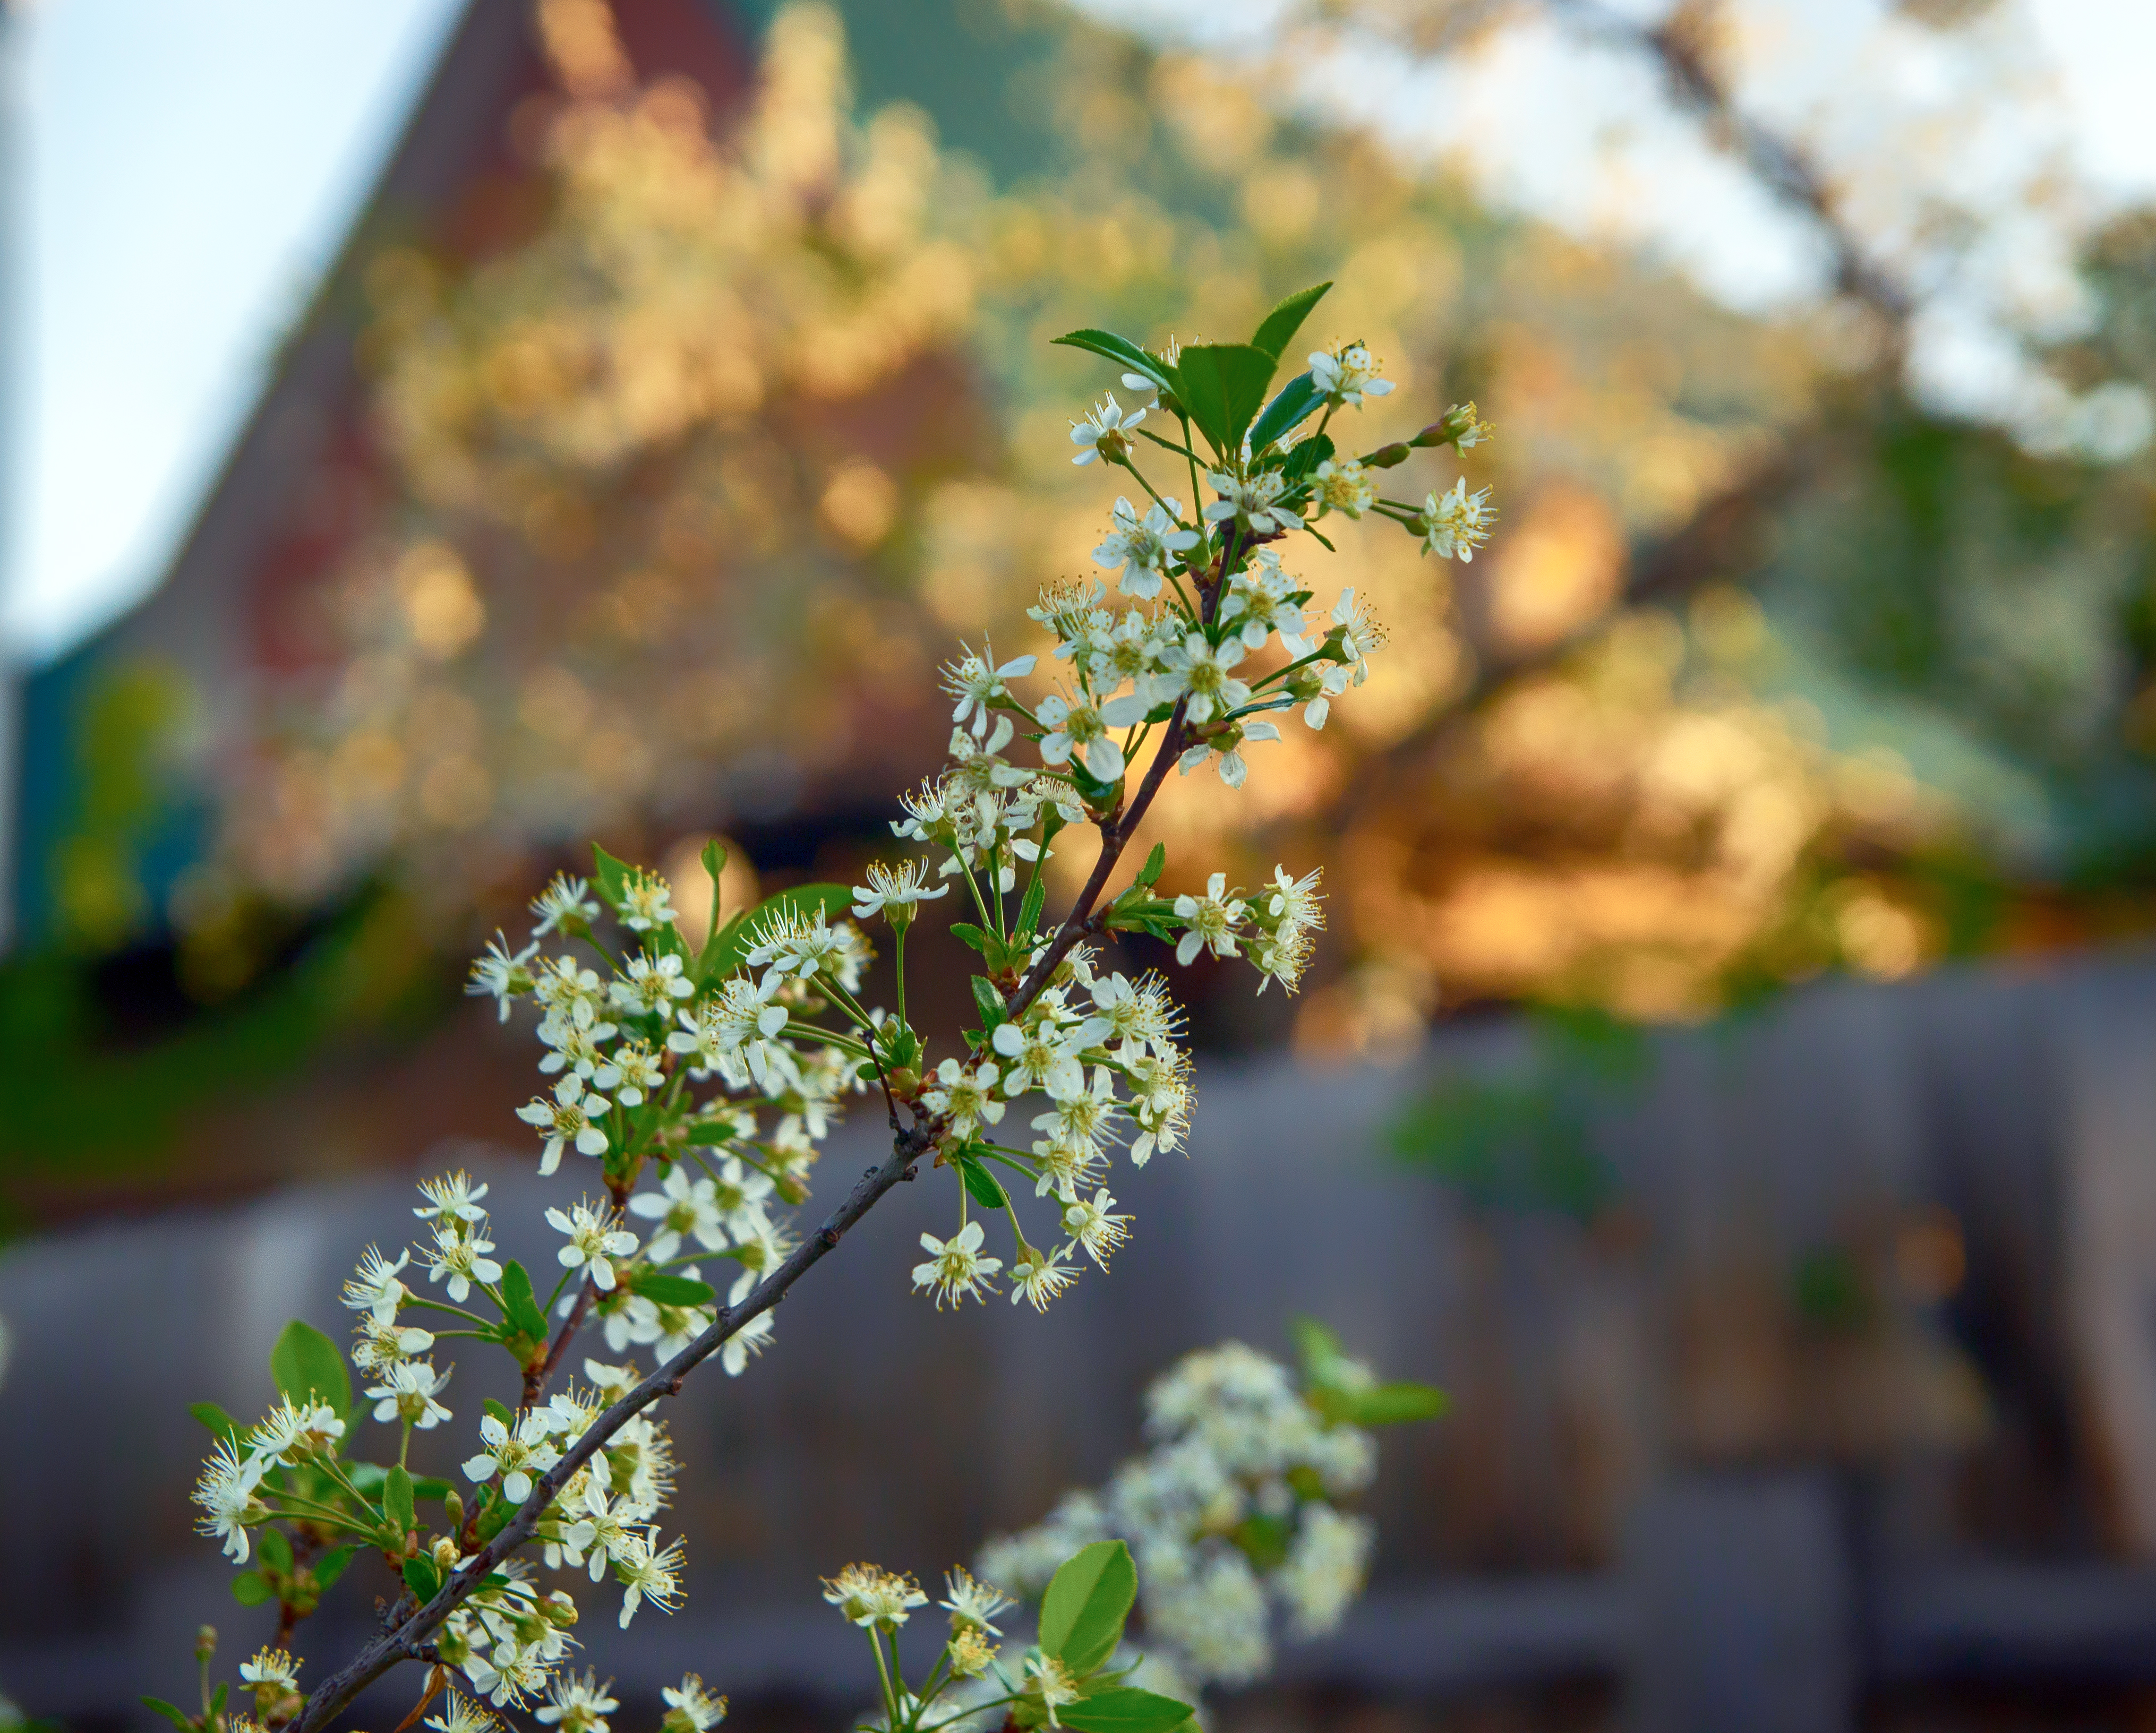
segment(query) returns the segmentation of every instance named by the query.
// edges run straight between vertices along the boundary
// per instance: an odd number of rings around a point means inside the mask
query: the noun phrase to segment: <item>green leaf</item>
[[[731,1121],[700,1121],[690,1123],[685,1129],[685,1140],[690,1145],[708,1147],[723,1146],[736,1140],[738,1135],[737,1127]]]
[[[382,1498],[384,1514],[395,1532],[401,1536],[413,1530],[416,1525],[413,1489],[411,1476],[401,1464],[389,1469]]]
[[[1450,1398],[1445,1392],[1430,1386],[1409,1382],[1395,1382],[1379,1385],[1376,1388],[1354,1394],[1350,1418],[1357,1426],[1373,1427],[1423,1421],[1439,1417],[1449,1408]]]
[[[1286,1561],[1292,1537],[1292,1526],[1286,1518],[1254,1512],[1245,1519],[1229,1536],[1260,1573],[1274,1570]]]
[[[749,918],[749,910],[738,911],[711,936],[696,961],[696,973],[701,982],[731,976],[740,966],[741,959],[749,947],[744,936]]]
[[[711,881],[711,913],[706,936],[706,946],[717,931],[721,912],[720,891],[722,872],[728,856],[726,849],[715,838],[706,841],[701,853],[701,861]]]
[[[1061,1724],[1081,1733],[1173,1733],[1190,1721],[1194,1712],[1190,1705],[1158,1694],[1133,1687],[1123,1687],[1061,1707],[1058,1714]]]
[[[1053,340],[1054,344],[1080,348],[1116,361],[1147,377],[1166,391],[1175,392],[1176,377],[1158,357],[1128,340],[1101,330],[1089,328],[1067,333]]]
[[[432,1600],[441,1588],[441,1580],[439,1571],[430,1558],[413,1557],[404,1561],[401,1568],[402,1577],[423,1606]]]
[[[219,1682],[212,1695],[209,1706],[208,1719],[213,1725],[223,1713],[228,1698],[229,1685],[228,1682]]]
[[[293,1568],[294,1556],[289,1539],[281,1530],[272,1526],[264,1526],[257,1531],[256,1548],[264,1562],[271,1569],[282,1573],[290,1573]]]
[[[1046,887],[1044,880],[1036,874],[1029,884],[1022,904],[1018,924],[1015,931],[1019,936],[1029,936],[1037,931],[1044,909]]]
[[[654,1272],[639,1274],[630,1284],[636,1293],[660,1305],[677,1307],[705,1305],[712,1300],[716,1292],[710,1284],[688,1278]]]
[[[305,1401],[311,1395],[330,1406],[340,1418],[347,1418],[352,1404],[352,1390],[343,1356],[335,1341],[300,1319],[290,1320],[273,1346],[270,1366],[277,1387],[295,1403]]]
[[[950,931],[968,946],[986,956],[992,937],[977,925],[967,922],[953,922],[949,928]]]
[[[483,1407],[485,1413],[513,1431],[516,1424],[516,1416],[506,1406],[495,1398],[487,1397],[483,1399]]]
[[[548,1333],[546,1316],[538,1305],[529,1274],[517,1260],[511,1259],[505,1263],[501,1289],[508,1324],[516,1333],[543,1344]]]
[[[1252,346],[1279,361],[1312,310],[1333,285],[1329,280],[1292,294],[1278,303],[1260,324],[1252,340]]]
[[[1291,486],[1299,484],[1320,465],[1335,454],[1335,448],[1329,436],[1321,433],[1302,442],[1289,453],[1281,471],[1285,481]]]
[[[628,881],[634,869],[627,863],[613,856],[595,842],[593,846],[594,859],[594,877],[603,900],[618,915],[624,906]]]
[[[1164,869],[1166,859],[1164,845],[1158,843],[1152,848],[1134,882],[1137,885],[1149,888],[1157,883]]]
[[[1194,421],[1225,459],[1238,452],[1242,436],[1263,404],[1276,364],[1274,357],[1256,348],[1240,344],[1187,346],[1181,352],[1178,367],[1183,384],[1181,400]]]
[[[153,1696],[143,1695],[139,1700],[145,1706],[163,1715],[185,1733],[193,1733],[195,1721],[175,1705],[163,1700]]]
[[[1126,1543],[1116,1540],[1093,1543],[1081,1550],[1058,1568],[1045,1592],[1039,1626],[1039,1641],[1044,1652],[1061,1659],[1075,1676],[1082,1677],[1096,1670],[1112,1655],[1137,1594],[1137,1574]]]
[[[235,1600],[243,1606],[252,1607],[264,1604],[272,1597],[272,1593],[265,1577],[258,1571],[249,1571],[235,1577],[231,1584],[231,1591]]]
[[[988,1209],[1000,1209],[1007,1206],[1008,1199],[998,1180],[976,1156],[961,1155],[957,1161],[967,1193],[976,1202]]]
[[[1346,1361],[1344,1351],[1336,1335],[1322,1324],[1307,1316],[1298,1316],[1291,1320],[1290,1330],[1304,1366],[1306,1378],[1312,1383],[1331,1385],[1339,1382]]]
[[[338,1547],[325,1554],[311,1566],[310,1572],[319,1592],[325,1592],[340,1578],[353,1556],[362,1549],[358,1544],[354,1543]]]
[[[237,1422],[216,1402],[205,1401],[189,1404],[188,1413],[218,1438],[229,1438],[237,1445],[243,1431]]]
[[[993,984],[983,977],[975,976],[971,978],[973,998],[983,1018],[983,1032],[990,1032],[1008,1020],[1006,1007],[1001,995]]]
[[[1250,443],[1254,454],[1260,453],[1286,435],[1315,410],[1322,398],[1306,372],[1291,380],[1267,404],[1250,428]]]

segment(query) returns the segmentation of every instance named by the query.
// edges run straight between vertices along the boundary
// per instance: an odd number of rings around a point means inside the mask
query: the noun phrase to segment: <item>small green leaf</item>
[[[690,1122],[685,1129],[685,1141],[692,1146],[708,1147],[721,1146],[735,1141],[739,1135],[738,1127],[731,1120]]]
[[[175,1705],[155,1696],[143,1695],[139,1700],[145,1706],[163,1715],[184,1733],[193,1733],[195,1721]]]
[[[624,905],[629,879],[635,869],[593,843],[594,874],[603,900],[619,915]]]
[[[1275,1570],[1286,1561],[1292,1537],[1292,1526],[1286,1518],[1254,1512],[1245,1519],[1229,1536],[1260,1573]]]
[[[216,1437],[222,1439],[231,1439],[236,1447],[244,1432],[236,1421],[216,1402],[205,1401],[189,1404],[188,1413]]]
[[[251,1607],[264,1604],[271,1598],[271,1591],[266,1580],[259,1571],[249,1571],[239,1575],[232,1581],[231,1590],[234,1599],[242,1606]]]
[[[384,1514],[394,1531],[400,1536],[408,1532],[415,1526],[414,1495],[412,1479],[402,1464],[390,1469],[386,1479],[382,1502]]]
[[[347,1418],[352,1404],[352,1390],[342,1352],[327,1336],[297,1319],[289,1321],[271,1351],[270,1368],[276,1387],[295,1403],[305,1402],[310,1396],[330,1406],[340,1418]]]
[[[961,1155],[957,1161],[967,1193],[976,1202],[988,1209],[1000,1209],[1007,1206],[1008,1199],[998,1180],[976,1156]]]
[[[309,1573],[314,1580],[318,1592],[326,1592],[339,1579],[352,1558],[362,1548],[355,1543],[338,1547],[325,1554],[311,1566]]]
[[[271,1569],[282,1573],[290,1573],[294,1564],[294,1556],[288,1537],[278,1528],[265,1525],[257,1531],[256,1548],[264,1564]]]
[[[706,932],[706,946],[717,931],[721,915],[720,892],[722,872],[727,859],[727,850],[715,838],[706,840],[701,853],[701,861],[710,879],[711,886],[711,913]]]
[[[1009,1019],[1006,1008],[1001,995],[993,984],[983,977],[975,976],[971,978],[973,997],[983,1019],[983,1030],[989,1033]]]
[[[1157,386],[1171,392],[1175,391],[1175,377],[1157,356],[1122,336],[1101,330],[1088,328],[1073,331],[1052,340],[1055,344],[1082,349],[1116,361],[1152,380]]]
[[[694,1279],[654,1272],[636,1274],[631,1284],[635,1292],[660,1305],[676,1307],[699,1306],[711,1303],[716,1293],[711,1285]]]
[[[1132,1687],[1122,1687],[1069,1705],[1059,1710],[1060,1722],[1080,1733],[1172,1733],[1191,1721],[1194,1711],[1190,1705],[1155,1693]]]
[[[548,1336],[547,1320],[537,1302],[530,1275],[519,1261],[511,1259],[505,1263],[501,1289],[508,1324],[515,1332],[543,1344]]]
[[[1253,454],[1264,452],[1297,426],[1318,407],[1323,399],[1306,372],[1294,377],[1268,402],[1250,428],[1250,441]]]
[[[228,1695],[229,1685],[228,1682],[220,1682],[213,1692],[209,1704],[208,1720],[213,1725],[222,1715]]]
[[[1320,433],[1301,442],[1289,453],[1281,472],[1291,487],[1301,482],[1336,453],[1330,436]]]
[[[1056,1570],[1044,1597],[1039,1626],[1039,1641],[1044,1652],[1061,1659],[1074,1675],[1082,1677],[1096,1670],[1113,1654],[1137,1595],[1137,1571],[1126,1543],[1117,1540],[1096,1542],[1081,1550]]]
[[[1036,875],[1029,884],[1021,907],[1016,933],[1022,936],[1030,936],[1037,931],[1045,905],[1045,885],[1044,879]]]
[[[423,1606],[430,1602],[440,1590],[441,1582],[439,1571],[430,1558],[413,1557],[403,1561],[401,1570],[403,1580]]]
[[[1357,1426],[1373,1427],[1429,1420],[1441,1415],[1449,1408],[1450,1397],[1440,1389],[1415,1382],[1394,1381],[1354,1395],[1349,1417]]]
[[[1164,845],[1158,843],[1151,849],[1145,863],[1136,877],[1135,882],[1137,885],[1149,888],[1157,883],[1164,869],[1166,859]]]
[[[1262,406],[1276,363],[1276,359],[1261,350],[1242,345],[1189,346],[1181,351],[1178,365],[1183,390],[1178,395],[1193,420],[1224,459],[1237,452],[1243,435]]]
[[[503,1403],[493,1397],[483,1398],[484,1411],[505,1426],[513,1430],[516,1423],[514,1413]]]
[[[701,982],[728,977],[740,966],[742,957],[750,947],[744,936],[749,918],[749,911],[738,911],[711,936],[696,961],[696,973]]]
[[[1294,293],[1280,301],[1260,324],[1252,340],[1252,346],[1279,361],[1312,310],[1333,285],[1329,280]]]
[[[964,944],[986,955],[991,942],[991,936],[978,925],[967,922],[953,922],[948,930]]]
[[[1297,1316],[1291,1321],[1290,1331],[1303,1363],[1306,1380],[1313,1383],[1331,1385],[1339,1382],[1345,1361],[1344,1351],[1336,1335],[1322,1324],[1307,1316]]]

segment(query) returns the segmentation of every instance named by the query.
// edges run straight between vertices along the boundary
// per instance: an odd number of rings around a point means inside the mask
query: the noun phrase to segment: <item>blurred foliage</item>
[[[631,65],[601,0],[546,0],[536,13],[555,90],[519,106],[511,134],[526,182],[470,238],[399,242],[366,265],[370,490],[340,554],[275,603],[298,661],[234,707],[219,743],[218,840],[173,906],[207,995],[233,992],[265,957],[249,909],[316,906],[385,874],[449,928],[476,902],[504,914],[567,838],[599,829],[665,855],[670,843],[777,818],[855,831],[938,753],[947,724],[932,675],[960,635],[1018,642],[1035,584],[1082,572],[1106,512],[1062,435],[1075,407],[1112,380],[1045,337],[1095,316],[1156,341],[1235,331],[1304,280],[1338,279],[1313,342],[1362,337],[1384,358],[1402,432],[1430,404],[1474,397],[1501,436],[1486,452],[1508,517],[1482,561],[1440,567],[1400,538],[1348,530],[1343,574],[1388,623],[1394,643],[1352,714],[1261,750],[1243,796],[1194,778],[1154,818],[1162,840],[1239,849],[1248,877],[1327,859],[1337,919],[1293,1029],[1306,1049],[1364,1052],[1412,1043],[1443,1007],[1511,998],[1625,1019],[1707,1015],[1833,968],[1896,979],[1941,956],[2143,931],[2156,836],[2156,561],[2149,461],[2094,462],[2035,426],[1950,420],[1912,406],[1894,272],[1920,279],[1938,235],[1898,253],[1893,151],[1879,142],[1853,227],[1817,177],[1780,188],[1856,261],[1844,304],[1768,318],[1738,315],[1640,253],[1508,215],[1296,80],[1363,28],[1430,57],[1470,48],[1521,6],[1291,8],[1266,60],[1160,47],[1044,5],[1014,5],[913,43],[932,100],[993,38],[1024,117],[1008,160],[983,166],[904,101],[857,115],[839,15],[815,4],[777,8],[752,90],[708,92]],[[2049,377],[2085,394],[2156,380],[2155,228],[2122,218],[2058,266],[2095,310],[2075,334],[2028,339]],[[1592,1161],[1562,1154],[1568,1115],[1524,1084],[1452,1100],[1448,1161],[1492,1190],[1593,1207]],[[1705,83],[1675,89],[1763,173],[1772,138],[1714,124],[1719,49],[1704,7],[1655,52],[1692,56]],[[871,79],[886,93],[910,76],[884,30]]]
[[[140,931],[155,915],[144,881],[143,858],[172,814],[175,756],[192,715],[192,692],[181,670],[162,663],[142,659],[116,667],[95,679],[85,696],[74,741],[75,762],[70,805],[51,850],[49,879],[55,888],[57,941],[68,951],[92,954],[110,951]]]

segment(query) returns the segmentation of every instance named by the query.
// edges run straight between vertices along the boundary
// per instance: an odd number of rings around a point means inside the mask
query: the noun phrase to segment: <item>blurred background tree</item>
[[[2032,77],[2028,23],[2014,4],[1851,8],[1803,29],[1765,0],[1615,12],[1582,0],[1316,0],[1185,41],[1042,3],[953,12],[947,49],[868,6],[777,8],[745,91],[642,69],[603,0],[543,0],[534,14],[549,88],[516,105],[506,140],[521,177],[453,233],[401,236],[361,260],[368,432],[385,459],[362,527],[279,603],[292,656],[233,701],[189,711],[195,761],[215,764],[197,856],[162,910],[110,865],[68,873],[97,945],[172,925],[195,998],[264,991],[326,910],[388,898],[419,951],[449,955],[527,895],[572,837],[593,831],[683,863],[715,832],[768,880],[844,875],[889,840],[875,790],[939,756],[946,718],[864,667],[927,669],[983,623],[1014,644],[1038,583],[1086,576],[1102,520],[1070,475],[1063,419],[1100,371],[1045,339],[1097,312],[1152,341],[1242,328],[1286,289],[1336,277],[1315,341],[1366,340],[1410,396],[1478,401],[1508,519],[1483,561],[1458,567],[1346,526],[1348,572],[1394,635],[1366,700],[1322,734],[1293,731],[1246,797],[1194,777],[1157,820],[1179,837],[1306,864],[1332,836],[1339,915],[1305,995],[1201,1012],[1211,1038],[1343,1053],[1399,1048],[1450,1009],[1517,1000],[1627,1018],[1699,1018],[1836,967],[1894,978],[1946,956],[2084,942],[2145,926],[2156,727],[2148,392],[2156,382],[2151,218],[2107,211],[2060,156],[2056,100]],[[1565,204],[1530,209],[1533,130],[1585,133]],[[1698,232],[1741,218],[1773,243],[1734,279]],[[1564,100],[1578,66],[1616,66],[1623,125]],[[1005,89],[1008,115],[983,104],[946,60]]]

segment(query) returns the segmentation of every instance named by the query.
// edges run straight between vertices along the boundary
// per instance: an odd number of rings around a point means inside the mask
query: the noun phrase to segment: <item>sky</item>
[[[451,0],[16,0],[0,127],[0,653],[34,663],[62,651],[153,584],[259,391],[268,358],[357,213],[459,8]],[[1479,169],[1493,195],[1581,228],[1605,216],[1579,164],[1638,96],[1635,74],[1527,40],[1480,75]],[[2150,0],[2022,0],[2031,61],[2054,60],[2059,119],[2077,169],[2108,198],[2156,194],[2156,129],[2147,121],[2146,68],[2156,64],[2156,4]],[[1806,247],[1727,172],[1669,149],[1642,159],[1663,186],[1654,242],[1729,299],[1770,304],[1804,289]],[[1087,10],[1168,33],[1197,34],[1228,51],[1278,0],[1081,0]],[[1447,149],[1422,117],[1447,110],[1435,85],[1352,66],[1332,101],[1351,113],[1383,106],[1402,142]],[[1974,314],[1934,344],[1945,398],[1996,399],[2013,384]],[[1875,7],[1874,0],[1808,0],[1790,12],[1810,32],[1770,45],[1786,61],[1844,52],[1830,27]],[[1953,77],[1917,56],[1894,70],[1921,106],[1924,82]]]

